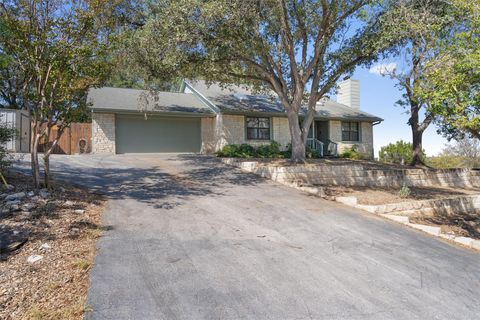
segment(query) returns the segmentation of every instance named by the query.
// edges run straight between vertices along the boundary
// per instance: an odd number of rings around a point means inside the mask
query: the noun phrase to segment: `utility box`
[[[6,149],[11,152],[15,152],[26,153],[30,152],[31,126],[31,118],[29,112],[24,110],[6,109],[0,109],[0,124],[16,130],[17,134],[13,139],[6,143]]]

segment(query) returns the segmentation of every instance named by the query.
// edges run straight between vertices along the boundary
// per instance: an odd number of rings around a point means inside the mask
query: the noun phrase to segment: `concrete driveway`
[[[215,158],[190,155],[133,155],[129,156],[54,156],[52,167],[57,175],[102,191],[110,198],[103,222],[110,228],[98,242],[98,253],[92,273],[88,304],[93,311],[88,314],[87,319],[417,319],[478,319],[480,315],[480,255],[366,213],[317,198],[220,164]]]

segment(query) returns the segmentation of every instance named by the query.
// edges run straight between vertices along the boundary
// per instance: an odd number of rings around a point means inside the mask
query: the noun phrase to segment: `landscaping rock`
[[[380,214],[381,216],[390,220],[392,220],[400,223],[407,224],[409,223],[409,218],[407,216],[403,216],[387,214]]]
[[[5,199],[6,201],[15,200],[20,200],[26,197],[26,193],[24,192],[18,192],[20,193],[16,193],[6,196]]]
[[[46,250],[51,249],[51,246],[47,243],[45,243],[41,245],[40,249]]]
[[[353,206],[353,207],[357,206],[358,202],[357,198],[353,196],[348,196],[346,197],[336,197],[336,201],[344,204],[349,206]]]
[[[12,201],[7,201],[5,204],[5,206],[9,207],[15,205],[17,205],[22,202],[19,200],[10,200]]]
[[[63,205],[67,207],[70,207],[75,205],[76,204],[72,201],[68,200],[64,202]]]
[[[43,256],[39,255],[32,255],[27,258],[27,263],[28,263],[32,264],[42,260],[43,258]]]
[[[50,194],[47,189],[43,188],[45,189],[41,189],[39,192],[39,196],[42,198],[47,198],[51,195]]]
[[[458,243],[459,243],[468,247],[472,247],[472,246],[474,239],[467,237],[455,237],[453,240]]]
[[[425,225],[409,223],[407,225],[414,228],[422,231],[432,235],[439,236],[441,233],[441,229],[440,227],[436,227]]]
[[[472,243],[471,247],[474,249],[479,250],[480,250],[480,240],[474,240]]]
[[[22,209],[26,211],[29,211],[35,208],[36,206],[36,204],[34,203],[26,203],[22,205]]]
[[[10,232],[6,232],[2,230],[0,233],[0,253],[5,253],[14,251],[18,249],[26,243],[28,239],[28,237],[27,233],[18,231],[17,230]]]

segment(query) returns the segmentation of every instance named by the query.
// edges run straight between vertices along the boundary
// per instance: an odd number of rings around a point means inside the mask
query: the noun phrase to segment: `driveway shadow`
[[[58,159],[52,159],[52,172],[54,179],[88,187],[89,189],[113,199],[133,199],[167,209],[179,204],[177,200],[188,200],[193,197],[214,196],[222,196],[233,186],[246,186],[261,183],[263,179],[255,175],[242,172],[238,169],[227,166],[214,157],[201,155],[187,154],[180,155],[158,156],[162,159],[154,166],[146,167],[139,163],[137,168],[131,158],[120,156],[111,158],[108,166],[96,166],[95,158],[91,158],[91,164],[85,156],[80,163],[75,158],[66,156]],[[110,164],[118,160],[118,166]],[[150,156],[148,160],[155,159]]]

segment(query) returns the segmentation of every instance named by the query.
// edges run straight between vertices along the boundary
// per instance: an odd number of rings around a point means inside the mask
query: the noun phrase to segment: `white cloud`
[[[395,63],[380,63],[382,64],[377,64],[371,67],[369,70],[370,73],[381,76],[389,74],[396,70],[397,66],[397,64]]]

